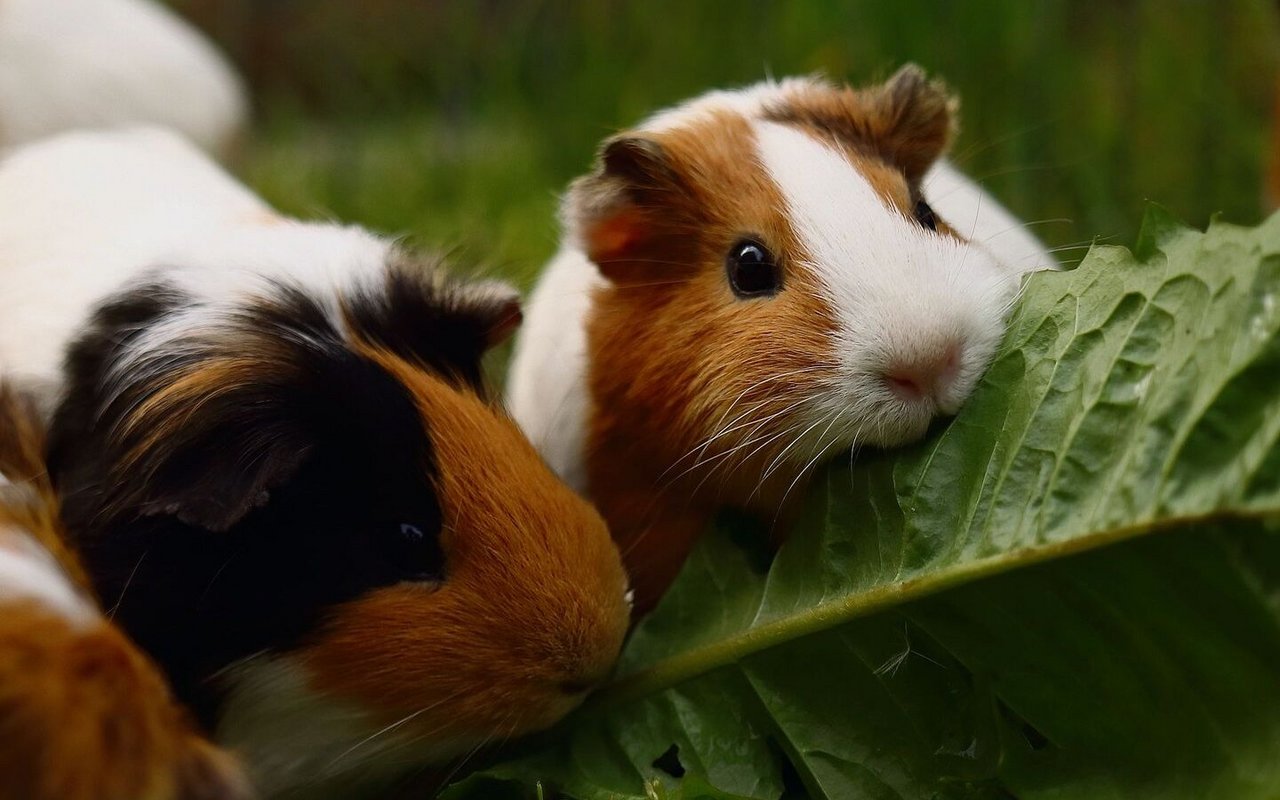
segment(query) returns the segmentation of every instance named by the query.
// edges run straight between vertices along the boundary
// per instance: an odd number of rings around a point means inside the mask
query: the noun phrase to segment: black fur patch
[[[440,284],[431,279],[439,267],[435,264],[415,262],[399,253],[388,273],[386,286],[377,292],[362,292],[353,298],[347,310],[351,323],[363,337],[442,374],[449,375],[475,388],[482,388],[480,361],[485,351],[494,344],[493,331],[502,329],[513,314],[518,322],[519,310],[514,293],[504,296],[472,286]]]
[[[406,388],[382,368],[352,351],[319,303],[299,290],[280,286],[270,301],[256,303],[220,321],[215,337],[207,331],[166,344],[159,378],[130,374],[118,394],[108,388],[108,376],[121,355],[137,347],[139,334],[194,302],[162,281],[121,294],[100,309],[68,354],[65,398],[54,416],[49,465],[64,501],[64,516],[107,610],[168,672],[178,693],[210,724],[216,716],[218,691],[208,678],[229,663],[262,650],[283,650],[299,643],[333,605],[402,580],[440,580],[447,571],[439,540],[442,513],[436,491],[428,420],[423,420]],[[431,370],[479,388],[486,319],[440,287],[399,276],[383,297],[367,293],[343,299],[342,307],[364,336],[407,355]],[[252,360],[253,379],[201,395],[197,401],[163,413],[126,436],[121,423],[172,377],[187,375],[229,356]],[[166,433],[126,466],[125,460],[154,429]]]

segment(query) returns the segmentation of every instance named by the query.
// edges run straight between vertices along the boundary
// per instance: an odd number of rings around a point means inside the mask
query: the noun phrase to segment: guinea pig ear
[[[665,150],[659,142],[652,138],[639,134],[631,133],[618,135],[606,141],[600,150],[599,159],[602,172],[615,177],[624,179],[637,188],[643,187],[660,188],[674,177]]]
[[[650,279],[654,267],[672,262],[672,246],[679,248],[678,233],[673,230],[671,214],[664,212],[674,194],[682,191],[680,180],[660,142],[643,134],[625,133],[606,141],[600,151],[595,172],[572,183],[565,203],[563,216],[566,228],[575,233],[584,252],[606,278],[619,283]]]
[[[138,510],[143,516],[170,515],[191,526],[214,532],[222,532],[231,528],[255,508],[266,505],[272,491],[293,477],[310,452],[306,440],[269,427],[261,432],[248,431],[237,440],[211,436],[160,445],[171,452],[157,453],[152,457],[164,461],[143,487]]]
[[[447,375],[454,376],[478,388],[483,386],[481,363],[484,353],[508,340],[522,321],[520,296],[512,286],[498,280],[460,281],[450,277],[439,256],[398,251],[391,257],[385,286],[359,292],[345,300],[344,309],[347,325],[359,339]]]
[[[906,64],[881,86],[861,90],[858,94],[865,115],[863,123],[873,147],[892,163],[900,168],[910,183],[918,183],[931,166],[947,149],[957,127],[958,101],[941,81],[928,79],[923,69],[914,64]]]
[[[98,530],[116,520],[169,514],[192,526],[213,531],[225,531],[266,501],[271,491],[290,481],[311,453],[316,426],[311,420],[336,382],[325,367],[341,349],[327,346],[324,309],[303,306],[286,310],[287,302],[245,308],[240,316],[230,316],[219,330],[191,327],[191,334],[156,343],[145,336],[164,321],[180,321],[191,297],[161,282],[122,292],[94,314],[80,338],[70,347],[65,364],[66,385],[50,427],[47,463],[63,502],[63,517],[72,530]],[[298,334],[271,339],[260,332],[292,329]]]
[[[483,350],[487,351],[506,342],[515,332],[523,320],[523,315],[520,295],[512,286],[499,281],[482,281],[462,284],[458,290],[458,312],[472,321]]]
[[[324,402],[290,388],[288,378],[271,370],[269,363],[254,363],[253,354],[203,354],[184,368],[133,383],[99,406],[102,384],[73,383],[54,420],[49,461],[64,499],[64,513],[72,527],[117,517],[172,516],[191,526],[219,533],[232,527],[255,508],[266,504],[271,491],[291,479],[310,454],[311,442],[296,410],[300,404]]]

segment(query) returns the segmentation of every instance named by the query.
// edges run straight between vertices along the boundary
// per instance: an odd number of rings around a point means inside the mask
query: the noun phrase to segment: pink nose
[[[911,401],[917,401],[927,397],[938,398],[956,377],[960,358],[960,346],[953,342],[933,355],[903,360],[892,364],[883,371],[883,380],[890,390],[903,399]]]

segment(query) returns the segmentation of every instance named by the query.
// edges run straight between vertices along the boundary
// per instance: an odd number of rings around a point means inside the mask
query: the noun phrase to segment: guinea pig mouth
[[[870,428],[862,443],[885,447],[894,447],[910,444],[919,440],[926,434],[932,421],[937,417],[936,407],[930,400],[920,400],[913,404],[912,408],[903,408],[901,402],[891,413],[893,417],[880,425]]]
[[[863,403],[844,427],[848,441],[843,443],[843,449],[867,445],[886,448],[906,445],[919,440],[925,435],[935,418],[947,415],[940,411],[937,401],[931,397],[903,397],[890,393],[869,404]]]

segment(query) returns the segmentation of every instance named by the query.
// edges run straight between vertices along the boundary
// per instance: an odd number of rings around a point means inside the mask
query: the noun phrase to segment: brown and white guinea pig
[[[520,317],[516,297],[504,284],[450,281],[433,262],[360,228],[284,219],[170,133],[144,131],[66,134],[19,150],[0,162],[0,361],[44,393],[53,423],[48,457],[69,532],[113,617],[167,670],[178,692],[217,733],[217,739],[242,753],[264,794],[353,772],[373,774],[451,758],[480,744],[547,726],[574,707],[613,666],[628,624],[627,577],[600,515],[556,478],[484,387],[480,357],[512,332]]]
[[[856,89],[806,77],[763,83],[739,91],[711,93],[668,110],[604,142],[594,172],[572,183],[563,204],[564,240],[531,299],[509,381],[511,412],[558,473],[598,505],[618,542],[635,587],[637,612],[649,608],[673,579],[695,538],[719,505],[744,507],[773,521],[815,464],[858,445],[895,446],[918,439],[936,416],[956,413],[992,358],[1023,272],[1053,265],[1043,247],[992,198],[940,158],[954,135],[957,102],[912,64],[881,85]]]
[[[187,711],[177,703],[160,671],[104,616],[87,590],[83,571],[63,539],[56,499],[45,472],[43,431],[32,404],[0,382],[0,743],[0,797],[27,800],[229,800],[249,797],[248,784],[232,759],[199,735]]]

